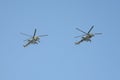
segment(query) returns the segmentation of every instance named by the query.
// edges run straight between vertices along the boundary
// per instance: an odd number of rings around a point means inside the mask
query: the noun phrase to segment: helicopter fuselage
[[[95,35],[92,34],[88,34],[82,37],[83,40],[89,42],[87,41],[91,41],[91,38]]]
[[[37,36],[33,37],[33,38],[28,40],[28,42],[31,42],[31,44],[39,44],[37,43],[41,41],[38,41],[41,39]]]

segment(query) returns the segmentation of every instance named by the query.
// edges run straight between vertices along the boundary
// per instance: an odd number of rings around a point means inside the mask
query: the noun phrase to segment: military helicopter
[[[25,35],[31,37],[31,38],[24,41],[27,41],[27,44],[23,45],[23,47],[26,47],[30,44],[38,44],[40,41],[40,37],[49,36],[47,35],[40,35],[36,36],[36,32],[37,30],[35,28],[33,36],[23,33],[20,34]]]
[[[94,24],[89,30],[88,32],[84,32],[84,31],[78,28],[75,29],[85,34],[81,36],[83,37],[79,36],[74,37],[76,38],[80,37],[83,38],[79,41],[74,43],[77,45],[84,41],[85,41],[89,42],[87,41],[91,42],[91,38],[95,36],[96,35],[101,35],[103,33],[93,33],[95,34],[91,33],[90,33],[94,27]]]

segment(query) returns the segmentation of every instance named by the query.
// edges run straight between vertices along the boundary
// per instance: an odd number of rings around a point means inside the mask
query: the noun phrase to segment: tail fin
[[[28,45],[23,45],[23,47],[26,47]]]
[[[77,45],[84,41],[83,39],[77,42],[74,43]]]
[[[74,43],[77,45],[81,43],[81,41],[80,41]]]

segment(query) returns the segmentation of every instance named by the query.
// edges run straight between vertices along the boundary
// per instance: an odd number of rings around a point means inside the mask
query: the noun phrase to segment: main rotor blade
[[[78,28],[76,28],[77,30],[86,34],[87,34],[87,33]]]
[[[24,33],[20,33],[20,34],[30,37],[32,37],[32,35],[29,35]]]
[[[73,38],[83,37],[81,35],[80,36],[76,36]]]
[[[33,39],[36,34],[36,28],[34,31]]]
[[[87,34],[89,34],[93,28],[95,26],[93,25],[90,29]]]
[[[101,35],[103,33],[96,33],[93,35]]]
[[[39,37],[42,37],[47,36],[49,35],[39,35]]]
[[[74,38],[82,37],[86,35],[78,35],[80,36],[75,36]]]

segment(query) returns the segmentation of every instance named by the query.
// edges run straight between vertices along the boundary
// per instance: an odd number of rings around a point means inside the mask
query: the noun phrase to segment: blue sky
[[[120,1],[118,0],[62,0],[0,0],[0,37],[1,35],[0,42],[1,46],[0,53],[0,80],[120,80],[120,43],[119,45],[120,38],[119,33],[120,35],[120,10],[119,12],[120,6]],[[78,41],[81,39],[73,37],[83,34],[75,29],[77,27],[85,31],[87,31],[93,25],[95,26],[92,31],[93,33],[98,32],[104,33],[102,35],[96,36],[92,38],[92,42],[84,42],[79,45],[74,45],[74,42]],[[40,44],[36,45],[30,45],[24,49],[23,44],[25,44],[24,40],[30,38],[19,33],[23,32],[32,35],[35,28],[37,29],[37,35],[48,34],[49,36],[41,38]]]

